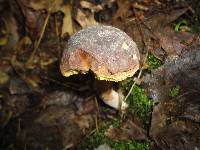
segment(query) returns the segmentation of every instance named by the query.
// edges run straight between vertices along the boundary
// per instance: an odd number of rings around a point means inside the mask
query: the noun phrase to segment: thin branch
[[[146,62],[148,55],[148,51],[147,53],[144,60],[142,64],[142,66],[139,73],[137,77],[137,79],[140,79],[143,71],[144,67],[143,67],[145,62]],[[133,89],[136,84],[136,81],[134,81],[128,93],[124,99],[124,101],[126,101],[130,95]]]
[[[99,107],[98,102],[96,96],[95,99],[95,103],[97,111],[96,112],[95,123],[96,127],[96,131],[99,132],[98,120],[100,117]]]
[[[45,19],[44,24],[41,30],[40,36],[38,40],[39,41],[36,41],[35,45],[34,43],[34,48],[32,53],[31,54],[31,55],[26,64],[27,67],[29,63],[30,64],[32,62],[35,55],[36,51],[38,48],[44,35],[45,30],[50,16],[50,12],[48,10],[48,13]]]

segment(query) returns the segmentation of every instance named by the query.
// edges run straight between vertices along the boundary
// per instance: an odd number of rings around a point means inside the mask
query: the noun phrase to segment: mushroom
[[[71,36],[68,42],[67,49],[64,50],[61,61],[60,66],[61,73],[66,77],[76,74],[80,73],[84,74],[91,70],[99,81],[95,82],[100,86],[95,86],[97,87],[105,85],[104,82],[110,85],[114,82],[118,82],[123,80],[134,75],[139,68],[139,52],[135,42],[124,32],[117,28],[111,26],[103,25],[96,25],[83,29]],[[124,102],[120,103],[121,98],[120,93],[116,91],[108,86],[109,88],[100,92],[100,96],[106,104],[117,109],[125,109],[128,105]],[[121,108],[118,107],[121,106]]]

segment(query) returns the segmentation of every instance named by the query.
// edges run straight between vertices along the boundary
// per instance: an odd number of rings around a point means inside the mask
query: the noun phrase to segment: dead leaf
[[[91,10],[92,13],[97,12],[103,9],[102,6],[103,5],[98,5],[92,4],[92,3],[88,1],[82,0],[80,3],[80,4],[82,8],[86,8],[90,10]]]
[[[68,4],[68,5],[63,6],[62,9],[63,12],[65,16],[64,16],[63,20],[62,31],[61,36],[63,37],[67,32],[70,36],[71,35],[76,31],[73,24],[71,11],[72,11],[71,5]]]
[[[42,0],[36,1],[32,0],[28,1],[26,0],[29,6],[30,7],[34,9],[35,10],[40,10],[44,9],[45,10],[50,11],[50,13],[53,13],[58,11],[62,9],[61,8],[63,4],[63,0],[48,0],[50,1]]]
[[[200,129],[199,125],[196,124],[196,125],[189,122],[179,121],[178,121],[164,127],[161,132],[159,132],[157,136],[154,138],[155,142],[155,143],[151,148],[152,150],[165,149],[174,149],[191,150],[198,149],[200,146]]]
[[[146,25],[153,31],[163,30],[163,28],[167,26],[174,21],[179,17],[185,13],[188,9],[189,8],[182,8],[178,9],[174,8],[171,8],[171,9],[163,11],[159,13],[156,13],[150,17],[145,21]]]
[[[6,30],[2,28],[0,28],[0,46],[4,46],[7,45],[8,41],[8,34]]]
[[[77,12],[76,21],[80,24],[82,28],[85,28],[89,26],[97,24],[97,23],[94,18],[94,14],[91,14],[87,15],[83,13],[80,9],[77,9]]]
[[[44,108],[48,107],[52,105],[62,106],[66,106],[81,99],[81,97],[77,97],[79,96],[75,93],[71,91],[54,91],[48,94],[43,98],[41,103],[40,105]]]
[[[133,6],[135,8],[141,10],[147,11],[148,9],[149,8],[144,5],[140,4],[137,2],[135,2]]]
[[[171,29],[170,23],[175,20],[183,14],[188,10],[187,8],[183,8],[181,9],[173,9],[168,12],[163,11],[159,13],[155,13],[155,14],[151,16],[145,18],[147,19],[142,20],[138,18],[137,19],[133,19],[125,24],[117,24],[119,28],[125,31],[136,43],[139,49],[141,54],[143,54],[149,51],[154,54],[158,58],[162,59],[165,55],[166,53],[171,55],[175,54],[173,55],[180,54],[181,50],[186,47],[192,42],[194,35],[187,33],[176,32]],[[184,45],[182,41],[186,42]],[[165,52],[163,52],[162,48],[163,48]]]
[[[78,124],[78,125],[80,128],[80,130],[81,128],[84,133],[86,129],[90,128],[90,122],[92,122],[93,118],[92,119],[91,115],[87,115],[81,116],[76,115],[73,119],[76,124]]]
[[[46,66],[48,66],[54,63],[58,60],[58,58],[50,56],[49,54],[42,52],[41,52],[39,57],[40,61],[39,59],[40,63],[39,61],[40,65],[40,67],[43,69],[48,67]]]
[[[128,12],[131,6],[131,2],[128,0],[119,0],[117,1],[118,7],[119,7],[117,11],[114,15],[113,18],[113,22],[114,22],[119,19],[123,19],[127,18],[127,16],[129,13]]]
[[[6,15],[3,14],[3,17],[1,19],[2,23],[5,25],[2,30],[2,35],[1,44],[8,46],[8,48],[10,48],[14,46],[19,40],[20,36],[18,32],[19,30],[18,26],[17,21],[12,13],[8,9],[7,12],[4,12]]]
[[[64,13],[63,23],[62,27],[62,31],[61,35],[62,37],[67,33],[70,35],[74,33],[75,31],[72,20],[71,10],[72,10],[71,6],[72,4],[68,2],[69,3],[64,3],[63,0],[52,0],[48,1],[42,0],[37,1],[31,0],[32,1],[23,0],[19,0],[23,11],[29,26],[30,26],[30,30],[34,31],[34,33],[36,29],[41,29],[44,21],[43,13],[42,15],[41,10],[45,10],[50,13],[60,12],[58,11],[60,11]],[[35,11],[32,11],[33,10]]]
[[[119,128],[115,128],[111,127],[106,131],[105,135],[112,139],[113,140],[119,141],[120,140],[147,140],[147,135],[146,131],[139,126],[133,121],[135,120],[128,120],[124,122],[123,122]]]
[[[184,52],[178,57],[170,57],[163,66],[156,70],[150,75],[146,75],[144,78],[144,86],[145,86],[149,96],[154,100],[155,105],[153,108],[152,118],[150,130],[150,136],[155,140],[155,144],[162,149],[193,149],[199,145],[199,138],[200,128],[197,128],[198,124],[200,121],[200,107],[199,103],[200,93],[198,92],[200,87],[199,73],[200,71],[200,52],[199,47],[191,47]],[[171,94],[175,87],[180,87],[176,91]]]
[[[14,77],[12,78],[11,78],[9,86],[9,90],[11,94],[25,94],[30,93],[32,92],[30,88],[28,86],[26,82],[19,78],[15,77]]]
[[[56,147],[56,149],[63,149],[66,147],[70,146],[70,147],[74,146],[81,141],[84,136],[90,132],[91,132],[92,128],[94,128],[94,119],[92,119],[95,114],[90,112],[90,114],[86,115],[76,115],[76,108],[73,104],[65,106],[58,105],[54,105],[52,104],[45,108],[39,109],[35,109],[30,113],[26,113],[21,120],[21,126],[24,126],[23,127],[20,131],[20,132],[17,136],[18,141],[19,139],[20,144],[24,145],[25,144],[31,147],[33,147],[33,142],[35,146],[36,145],[40,145],[43,150],[45,147],[49,147],[49,149],[55,149],[55,145]],[[56,146],[59,142],[60,143],[59,148]],[[54,145],[54,144],[51,143],[57,143]]]
[[[8,82],[10,77],[9,76],[7,73],[0,70],[0,86]]]
[[[183,49],[187,48],[187,47],[192,45],[193,40],[195,37],[195,35],[191,33],[185,32],[176,32],[169,27],[165,27],[167,28],[164,28],[158,32],[155,32],[155,33],[159,39],[161,47],[163,48],[168,55],[180,55]]]

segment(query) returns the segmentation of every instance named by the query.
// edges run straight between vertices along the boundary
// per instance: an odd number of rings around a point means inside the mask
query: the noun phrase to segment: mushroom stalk
[[[125,111],[125,110],[128,106],[128,105],[124,100],[124,96],[122,92],[118,86],[117,83],[110,81],[95,80],[93,89],[95,90],[95,91],[104,102],[106,104],[113,108],[116,108],[114,109]]]

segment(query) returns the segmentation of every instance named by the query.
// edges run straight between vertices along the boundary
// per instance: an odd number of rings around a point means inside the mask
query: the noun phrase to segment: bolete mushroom
[[[139,52],[135,42],[124,32],[117,28],[111,26],[101,25],[95,25],[81,30],[73,35],[71,37],[68,42],[67,49],[64,50],[60,65],[61,72],[64,76],[68,77],[72,75],[80,73],[85,74],[90,70],[94,73],[95,77],[99,80],[104,80],[108,82],[116,82],[121,81],[129,77],[133,76],[135,72],[139,69]],[[103,98],[104,102],[114,108],[118,107],[120,95],[114,90],[110,89],[110,90],[100,94],[102,98]],[[127,106],[123,101],[121,110]],[[104,96],[107,92],[110,96]]]

